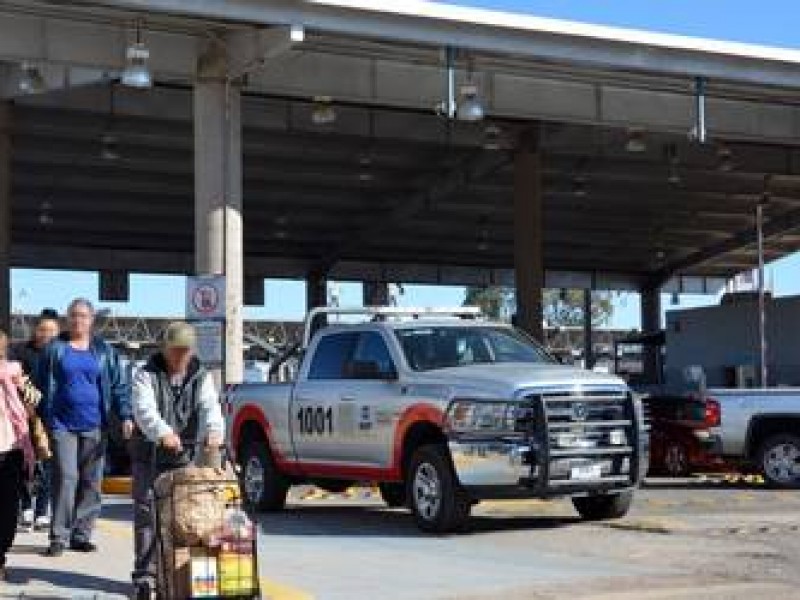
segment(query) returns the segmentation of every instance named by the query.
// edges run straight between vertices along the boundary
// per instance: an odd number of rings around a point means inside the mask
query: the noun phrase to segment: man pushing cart
[[[132,395],[134,417],[137,427],[131,442],[132,476],[133,481],[135,560],[133,578],[137,600],[151,600],[158,573],[156,561],[157,535],[153,490],[156,480],[163,474],[185,469],[193,460],[199,449],[193,447],[195,441],[207,450],[220,448],[224,442],[224,423],[218,393],[211,374],[204,369],[195,355],[196,334],[192,326],[182,321],[168,325],[164,335],[162,348],[134,376]]]

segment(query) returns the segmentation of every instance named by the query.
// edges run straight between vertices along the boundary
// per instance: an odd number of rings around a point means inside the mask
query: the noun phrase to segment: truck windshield
[[[409,366],[414,370],[421,371],[478,364],[505,363],[550,363],[555,362],[545,350],[521,333],[511,328],[499,327],[489,327],[436,326],[430,327],[406,328],[395,330]]]

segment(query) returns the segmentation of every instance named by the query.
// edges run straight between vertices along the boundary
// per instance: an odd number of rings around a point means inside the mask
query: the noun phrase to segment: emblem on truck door
[[[573,419],[577,421],[585,421],[588,413],[586,404],[579,402],[572,405],[572,411]]]

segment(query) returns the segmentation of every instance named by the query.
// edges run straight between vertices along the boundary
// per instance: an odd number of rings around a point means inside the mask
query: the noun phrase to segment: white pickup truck
[[[242,485],[247,501],[264,511],[283,508],[289,486],[309,481],[329,490],[343,490],[354,482],[376,481],[388,506],[410,506],[421,529],[432,532],[455,531],[466,522],[472,505],[483,499],[570,496],[578,513],[589,520],[623,517],[647,466],[647,444],[641,406],[620,378],[560,365],[529,337],[507,325],[486,321],[475,308],[441,309],[370,308],[366,309],[317,309],[309,315],[295,382],[234,385],[226,395],[229,435],[237,462],[241,465]],[[340,320],[355,313],[367,316],[366,322],[348,323]],[[311,336],[311,327],[321,316],[330,322]]]
[[[729,461],[753,466],[764,476],[767,483],[774,487],[800,490],[800,388],[770,388],[765,389],[710,389],[705,392],[706,402],[715,418],[709,431],[714,444],[714,451]]]

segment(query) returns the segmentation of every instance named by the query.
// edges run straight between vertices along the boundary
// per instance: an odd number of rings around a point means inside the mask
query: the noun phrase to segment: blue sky
[[[795,0],[766,0],[758,3],[748,0],[545,0],[521,2],[510,0],[462,0],[451,4],[527,13],[535,15],[672,33],[760,44],[800,48],[800,7]],[[95,300],[97,296],[97,278],[96,274],[49,271],[16,270],[12,273],[13,303],[16,310],[37,311],[46,304],[62,310],[73,296],[81,295]],[[183,277],[133,275],[131,283],[131,297],[128,303],[107,305],[122,314],[164,315],[180,316],[184,309],[184,281]],[[246,310],[247,315],[254,318],[295,319],[302,317],[305,303],[304,282],[268,281],[266,285],[266,306]],[[463,289],[453,287],[407,286],[402,303],[410,305],[461,304]],[[800,294],[800,255],[796,254],[770,266],[777,295]],[[626,328],[638,326],[639,303],[636,295],[625,295],[617,301],[613,325]],[[341,289],[341,304],[359,304],[362,297],[359,284],[342,284]],[[680,306],[694,306],[717,301],[714,297],[681,296]]]

